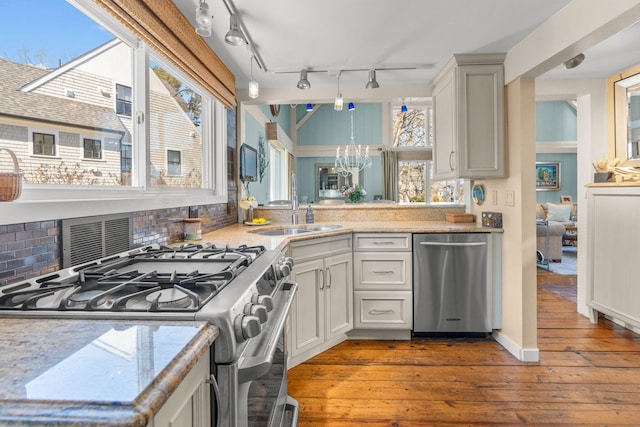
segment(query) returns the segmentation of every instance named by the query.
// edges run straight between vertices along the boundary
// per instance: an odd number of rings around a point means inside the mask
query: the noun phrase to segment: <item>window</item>
[[[278,143],[274,141],[269,141],[269,161],[270,183],[269,187],[271,192],[269,196],[271,200],[285,200],[289,198],[288,193],[288,181],[287,151]]]
[[[188,188],[202,188],[204,148],[201,131],[202,127],[203,96],[174,69],[160,58],[155,57],[150,63],[149,78],[149,91],[150,157],[151,185],[155,187]],[[175,154],[168,155],[166,170],[164,166],[164,152]]]
[[[398,149],[398,177],[399,181],[398,192],[399,202],[406,203],[461,202],[464,198],[462,180],[434,181],[431,163],[431,149],[433,145],[433,109],[430,102],[411,103],[403,113],[401,105],[392,105],[392,129],[393,146]]]
[[[34,132],[33,135],[33,154],[38,155],[55,156],[55,136],[51,134],[38,133]]]
[[[132,112],[132,96],[131,87],[125,86],[120,84],[116,84],[116,114],[123,115],[131,118]]]
[[[84,159],[102,159],[102,142],[99,140],[85,138],[83,139],[84,153]]]
[[[125,144],[120,145],[120,173],[121,185],[131,185],[132,171],[132,149],[131,145]]]
[[[181,152],[172,150],[167,150],[167,170],[168,174],[173,176],[177,176],[181,175]]]

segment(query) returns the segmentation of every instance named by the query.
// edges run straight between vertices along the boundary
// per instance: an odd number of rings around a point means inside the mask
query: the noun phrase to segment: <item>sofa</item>
[[[536,229],[537,239],[537,250],[541,253],[545,260],[552,262],[561,262],[562,256],[562,248],[567,226],[572,226],[575,224],[576,208],[576,204],[570,204],[538,203],[536,206],[536,215],[537,225]],[[540,222],[546,220],[546,224]]]

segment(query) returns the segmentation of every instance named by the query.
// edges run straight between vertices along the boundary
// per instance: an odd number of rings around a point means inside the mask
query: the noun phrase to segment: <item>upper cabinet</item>
[[[460,178],[473,179],[504,177],[504,76],[503,63],[505,54],[465,54],[454,56],[433,80],[434,124],[433,168],[435,180]]]

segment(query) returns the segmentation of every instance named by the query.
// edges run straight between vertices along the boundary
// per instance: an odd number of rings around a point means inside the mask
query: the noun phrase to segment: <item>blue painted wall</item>
[[[267,144],[266,137],[266,131],[265,124],[257,121],[249,114],[245,114],[245,140],[243,142],[258,150],[259,138],[261,137],[265,139],[265,144]],[[250,195],[256,197],[259,203],[264,203],[269,200],[269,171],[268,168],[261,184],[259,181],[259,177],[257,182],[250,182],[248,188]]]
[[[370,154],[377,154],[377,147],[382,144],[382,105],[378,103],[358,103],[353,113],[348,111],[346,107],[341,111],[335,111],[332,104],[323,104],[311,116],[298,131],[297,138],[297,146],[344,146],[350,143],[351,137],[351,114],[353,114],[354,129],[353,134],[355,144],[370,147]],[[299,196],[305,195],[309,197],[309,201],[317,201],[317,194],[315,194],[315,163],[334,163],[336,157],[297,157],[297,179],[299,191]],[[368,198],[372,199],[374,194],[382,194],[382,170],[379,156],[372,156],[372,167],[363,169],[364,187],[368,194]],[[296,107],[296,118],[298,123],[307,114],[305,105],[301,104]]]
[[[553,101],[551,102],[536,102],[536,141],[544,142],[565,141],[577,141],[577,117],[576,112],[566,101]],[[573,153],[537,153],[536,162],[558,162],[560,166],[560,191],[536,191],[536,200],[540,203],[560,203],[560,195],[571,195],[573,200],[577,202],[577,155]]]
[[[536,102],[536,141],[544,142],[563,141],[577,141],[577,114],[570,104],[564,101],[546,101],[544,102]]]

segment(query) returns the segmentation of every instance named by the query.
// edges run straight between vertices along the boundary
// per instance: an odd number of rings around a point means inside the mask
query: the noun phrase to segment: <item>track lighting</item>
[[[200,3],[196,10],[196,17],[195,17],[197,25],[196,30],[197,34],[203,37],[207,37],[211,36],[212,26],[212,17],[209,13],[209,7],[205,0],[200,0]]]
[[[313,105],[309,103],[307,104],[306,105],[306,111],[311,112],[309,111],[313,111]]]
[[[252,54],[250,62],[251,66],[251,80],[249,83],[249,97],[252,98],[257,98],[259,95],[259,84],[253,77],[253,63],[254,57]]]
[[[339,72],[338,75],[338,92],[334,102],[334,110],[337,111],[342,111],[343,107],[343,100],[342,95],[340,92],[340,78],[341,72]]]
[[[355,110],[355,106],[353,102],[349,102],[348,105],[348,111],[353,111]]]
[[[308,70],[304,69],[300,71],[300,78],[297,84],[297,88],[305,90],[310,88],[311,87],[310,83],[307,78],[307,71]]]
[[[376,74],[375,70],[371,69],[373,70],[369,70],[369,80],[365,87],[367,89],[375,89],[379,88],[379,84],[376,80]]]
[[[244,44],[248,44],[246,39],[242,32],[240,31],[238,23],[238,17],[233,13],[230,17],[230,28],[225,37],[225,41],[229,44],[235,46],[239,46]]]

